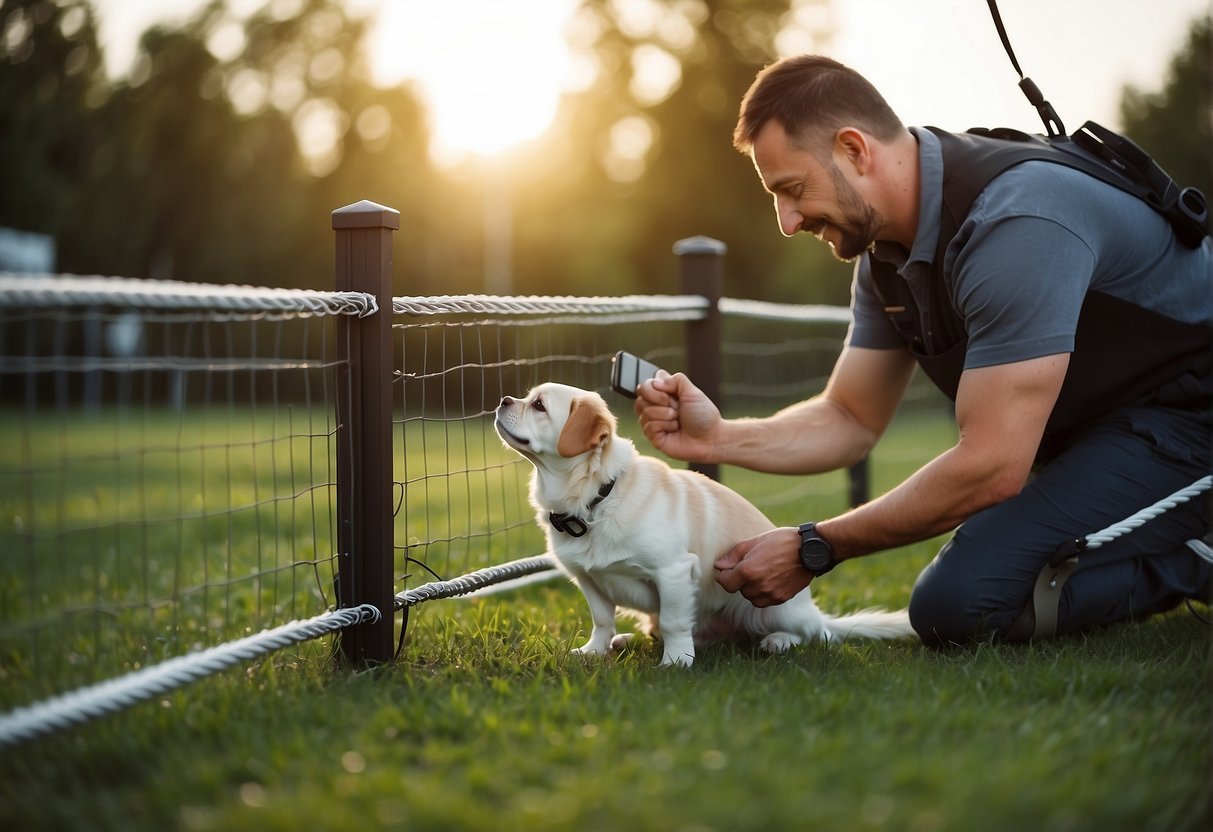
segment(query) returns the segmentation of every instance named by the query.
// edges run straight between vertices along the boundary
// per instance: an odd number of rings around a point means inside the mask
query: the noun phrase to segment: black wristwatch
[[[817,533],[815,522],[807,522],[799,526],[801,542],[799,553],[801,565],[815,577],[823,575],[833,569],[839,562],[834,556],[830,544]]]

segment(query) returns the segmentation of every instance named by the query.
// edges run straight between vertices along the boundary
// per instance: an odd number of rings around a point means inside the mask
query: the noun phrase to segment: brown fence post
[[[679,289],[681,293],[702,295],[709,300],[708,314],[704,319],[688,323],[686,330],[687,375],[717,406],[723,409],[721,390],[721,356],[722,318],[719,308],[719,301],[723,293],[724,277],[724,258],[728,247],[722,242],[703,235],[679,240],[673,245],[673,252],[679,259]],[[690,468],[714,479],[719,479],[719,465],[692,463]]]
[[[391,342],[393,232],[399,229],[399,211],[365,200],[333,211],[331,224],[336,233],[335,290],[367,293],[375,297],[379,312],[365,317],[339,316],[337,323],[337,488],[338,604],[341,608],[370,603],[381,611],[380,621],[347,628],[340,633],[340,652],[345,661],[354,666],[391,661],[394,629],[391,392],[393,364]]]
[[[865,455],[861,460],[848,468],[848,499],[849,507],[855,508],[869,501],[870,497],[870,456]]]

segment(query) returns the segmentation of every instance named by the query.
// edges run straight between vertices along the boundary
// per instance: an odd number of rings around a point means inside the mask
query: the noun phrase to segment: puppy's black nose
[[[515,399],[509,396],[504,396],[501,401],[499,405],[503,407],[511,405],[515,402]]]

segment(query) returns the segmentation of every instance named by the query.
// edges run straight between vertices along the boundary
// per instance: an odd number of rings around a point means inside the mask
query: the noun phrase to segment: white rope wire
[[[1194,539],[1186,542],[1186,546],[1200,558],[1213,565],[1213,548],[1202,540],[1198,539]]]
[[[416,588],[398,593],[395,597],[395,609],[410,607],[427,601],[454,597],[474,592],[487,586],[519,578],[531,574],[553,569],[558,565],[550,555],[538,555],[479,570],[450,580],[430,582]]]
[[[375,314],[379,310],[374,296],[357,292],[330,292],[235,285],[225,285],[93,276],[6,274],[0,276],[0,308],[92,307],[97,306],[146,309],[213,310],[240,312],[290,312],[314,315],[346,315],[364,317]]]
[[[379,312],[374,296],[357,292],[332,292],[237,285],[225,285],[96,276],[4,274],[0,276],[0,308],[42,308],[67,306],[248,312],[291,312],[316,315],[347,315],[366,317]],[[691,320],[705,317],[711,303],[701,295],[634,295],[611,297],[456,295],[393,298],[394,315],[425,316],[480,314],[504,316],[550,315],[609,316],[610,322],[627,321],[636,315],[649,320]],[[852,319],[849,308],[836,306],[781,304],[745,299],[721,298],[718,305],[722,314],[760,319],[847,323]]]
[[[613,297],[457,295],[459,296],[399,297],[393,299],[393,313],[397,315],[424,316],[472,314],[511,315],[544,315],[559,314],[582,315],[637,313],[643,314],[660,313],[665,315],[703,318],[709,307],[708,299],[699,295],[638,295]]]
[[[1095,549],[1141,526],[1148,521],[1185,502],[1213,487],[1213,476],[1205,476],[1184,488],[1127,518],[1103,530],[1086,536],[1086,549]]]
[[[787,304],[725,297],[720,299],[718,306],[722,314],[738,317],[772,320],[788,320],[808,322],[828,322],[849,323],[852,319],[851,310],[847,307],[811,304]]]
[[[555,580],[567,576],[558,569],[554,568],[546,571],[535,572],[514,578],[510,578],[498,583],[487,585],[461,597],[465,599],[474,599],[516,591],[526,586]]]
[[[380,620],[380,611],[372,605],[364,605],[331,611],[309,619],[291,622],[242,639],[169,660],[118,678],[112,679],[0,715],[0,749],[12,747],[27,740],[99,717],[111,714],[204,677],[295,643],[306,641],[357,624]]]

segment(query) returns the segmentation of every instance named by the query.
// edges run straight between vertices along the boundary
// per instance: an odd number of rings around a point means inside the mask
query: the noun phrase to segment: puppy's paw
[[[635,635],[634,633],[622,633],[614,636],[610,643],[610,651],[615,652],[622,650],[631,642]]]
[[[660,662],[661,666],[670,667],[692,667],[695,656],[684,654],[665,654]]]
[[[661,666],[673,666],[688,667],[692,666],[695,656],[695,650],[692,642],[684,645],[672,644],[667,641],[664,647],[663,656],[661,662]]]
[[[792,633],[784,632],[774,632],[764,637],[760,642],[760,647],[767,652],[772,653],[781,653],[785,652],[793,646],[800,644],[802,640],[800,637]]]
[[[610,651],[610,645],[602,646],[588,641],[585,645],[571,650],[571,654],[587,656],[606,656]]]

